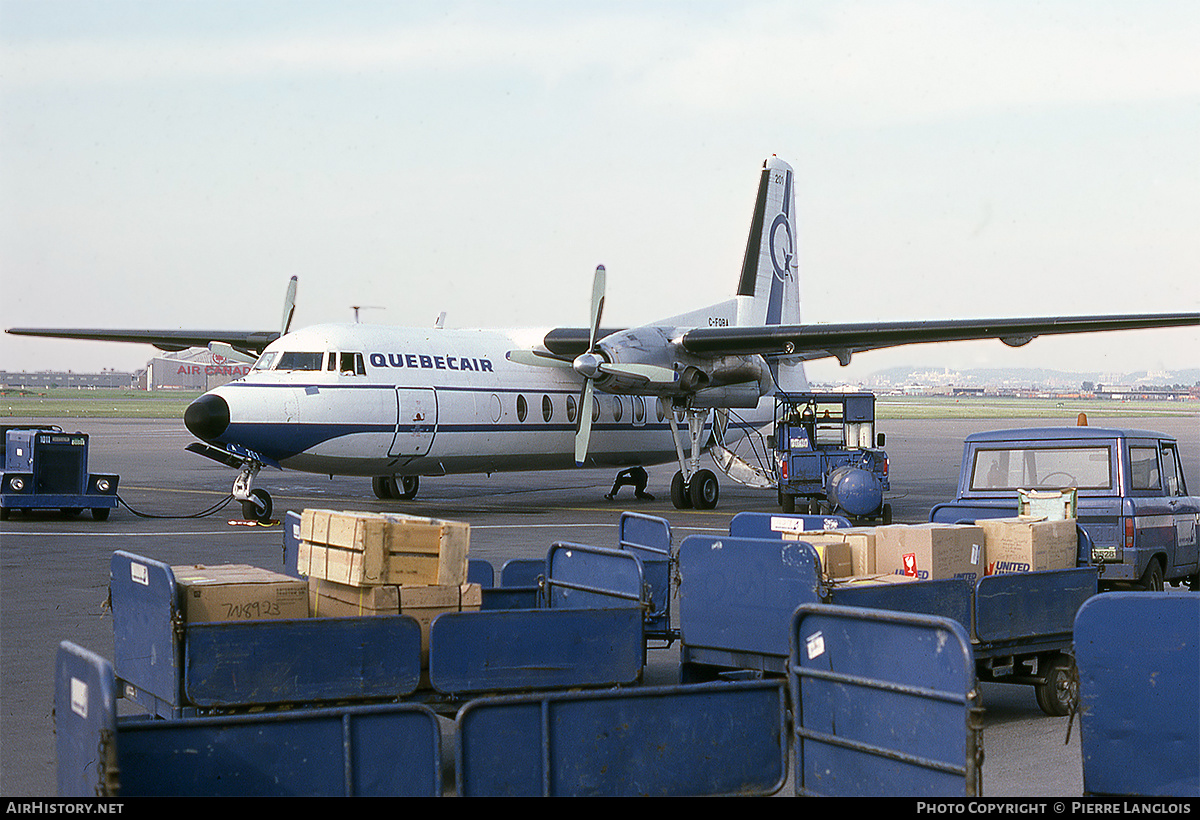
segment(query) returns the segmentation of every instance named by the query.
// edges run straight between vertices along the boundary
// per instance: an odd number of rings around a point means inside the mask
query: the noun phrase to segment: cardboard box
[[[784,540],[797,540],[809,542],[815,546],[821,544],[844,543],[850,548],[851,570],[832,577],[873,575],[876,571],[875,546],[875,529],[862,527],[864,528],[849,528],[787,534],[783,536]]]
[[[1062,490],[1045,491],[1024,489],[1018,489],[1018,517],[1042,517],[1053,520],[1075,519],[1077,515],[1077,490],[1073,488]]]
[[[985,573],[985,548],[983,530],[976,525],[942,524],[930,523],[914,525],[891,525],[876,528],[875,554],[876,558],[876,572],[880,574],[891,573],[911,576],[923,580],[959,578],[977,579]]]
[[[414,585],[460,585],[466,581],[469,540],[469,525],[463,522],[370,513],[321,510],[304,510],[301,517],[297,563],[297,569],[302,575],[354,586],[409,584]]]
[[[252,620],[307,618],[309,613],[307,585],[304,580],[248,565],[172,566],[178,591],[180,608],[185,622],[220,622]]]
[[[1001,519],[983,519],[975,522],[984,531],[987,575],[1072,568],[1076,565],[1078,542],[1075,519],[1051,519],[1039,517],[1018,517]]]
[[[817,552],[824,578],[839,578],[854,575],[854,565],[851,547],[845,538],[829,532],[804,533],[793,539],[785,536],[784,540],[795,540],[811,544]]]
[[[427,665],[430,626],[436,617],[446,612],[479,611],[482,603],[482,587],[476,583],[456,585],[398,585],[352,586],[310,577],[307,584],[308,608],[313,617],[351,617],[396,614],[410,615],[421,625],[422,667]]]

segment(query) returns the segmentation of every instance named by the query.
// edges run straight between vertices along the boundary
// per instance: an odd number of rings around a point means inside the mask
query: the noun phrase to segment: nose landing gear
[[[253,488],[253,481],[262,467],[261,463],[251,460],[246,460],[242,464],[238,475],[234,482],[232,492],[233,498],[241,504],[243,517],[248,520],[264,523],[271,521],[273,506],[270,495],[265,490]]]

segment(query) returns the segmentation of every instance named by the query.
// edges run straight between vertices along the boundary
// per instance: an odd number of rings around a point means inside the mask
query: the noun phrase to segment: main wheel
[[[677,471],[673,477],[671,485],[671,496],[672,502],[675,508],[680,510],[692,508],[692,503],[682,471]]]
[[[719,484],[715,474],[708,470],[700,470],[693,477],[688,487],[688,493],[693,507],[697,509],[714,509],[717,505],[719,494]]]
[[[378,499],[385,500],[392,498],[393,479],[389,476],[377,476],[372,478],[372,489],[374,494]]]
[[[390,482],[392,497],[404,500],[412,500],[417,494],[419,487],[419,476],[402,476],[400,477],[391,477]]]
[[[1152,558],[1149,562],[1139,582],[1144,589],[1155,592],[1164,590],[1164,572],[1162,566],[1156,558]]]
[[[270,495],[266,491],[259,489],[253,489],[250,494],[252,499],[241,502],[243,515],[245,519],[264,523],[271,520],[272,502]]]
[[[1035,686],[1035,693],[1038,705],[1049,716],[1064,716],[1070,714],[1075,704],[1078,694],[1078,683],[1073,663],[1069,658],[1061,657],[1053,662],[1047,670],[1045,682]]]

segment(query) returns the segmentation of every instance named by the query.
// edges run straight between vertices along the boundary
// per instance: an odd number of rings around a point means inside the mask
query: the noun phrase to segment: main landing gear
[[[682,439],[675,413],[668,416],[680,466],[680,470],[674,475],[671,485],[671,498],[675,509],[714,509],[717,505],[719,494],[719,484],[715,474],[708,469],[699,469],[699,459],[702,448],[701,441],[704,431],[704,426],[709,414],[709,409],[686,408],[685,412],[690,442],[690,453],[685,459]]]
[[[416,497],[419,487],[419,476],[377,476],[372,479],[372,488],[376,497],[382,500],[398,499],[403,500],[410,500]]]

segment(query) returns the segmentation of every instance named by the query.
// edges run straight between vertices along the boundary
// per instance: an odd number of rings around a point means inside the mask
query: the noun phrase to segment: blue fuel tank
[[[883,487],[881,481],[869,471],[855,466],[841,466],[828,474],[826,489],[826,496],[832,510],[841,509],[853,516],[865,516],[875,514],[881,509],[883,502]]]

